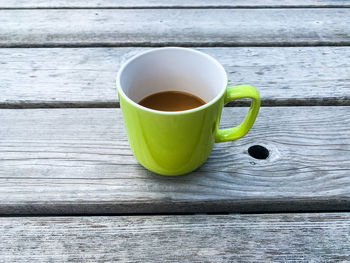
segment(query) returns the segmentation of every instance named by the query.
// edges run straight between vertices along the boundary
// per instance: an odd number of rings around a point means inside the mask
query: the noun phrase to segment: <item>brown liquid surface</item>
[[[202,99],[196,96],[186,92],[178,91],[167,91],[163,92],[159,92],[148,96],[142,99],[139,103],[141,105],[148,108],[161,111],[182,111],[192,109],[203,105],[206,103]]]

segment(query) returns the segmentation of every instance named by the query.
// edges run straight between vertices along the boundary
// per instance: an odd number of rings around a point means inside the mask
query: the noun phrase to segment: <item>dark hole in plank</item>
[[[267,159],[269,157],[269,153],[268,149],[260,145],[254,145],[248,148],[248,154],[252,157],[256,159]]]

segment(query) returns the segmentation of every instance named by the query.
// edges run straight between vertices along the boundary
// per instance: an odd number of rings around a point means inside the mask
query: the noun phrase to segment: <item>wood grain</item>
[[[306,9],[122,9],[83,9],[19,10],[0,10],[0,47],[9,47],[102,46],[167,46],[171,45],[182,46],[248,46],[255,45],[262,46],[309,45],[350,45],[350,8],[308,8]]]
[[[203,215],[183,216],[139,216],[117,217],[35,217],[1,218],[0,222],[1,244],[0,248],[1,262],[145,262],[282,262],[346,262],[350,256],[350,236],[349,232],[350,224],[350,213],[322,213],[320,214],[282,214],[260,215],[227,215],[207,216]]]
[[[120,109],[50,109],[0,110],[0,214],[70,214],[99,213],[161,213],[287,211],[350,210],[350,118],[350,107],[263,107],[256,123],[248,135],[242,139],[233,142],[216,144],[210,157],[202,167],[189,175],[177,177],[165,177],[153,174],[139,165],[130,151],[123,125]],[[224,108],[222,127],[230,127],[242,120],[247,108]],[[271,152],[267,160],[257,160],[248,155],[247,149],[253,145],[263,145]]]
[[[91,0],[87,1],[81,0],[53,0],[49,1],[41,0],[9,0],[0,3],[0,8],[194,8],[236,8],[245,7],[243,8],[251,7],[255,8],[260,7],[260,8],[295,7],[350,7],[350,0],[339,0],[335,1],[329,0],[305,0],[296,2],[292,0],[266,0],[262,1],[248,0],[237,0],[233,1],[229,0],[188,0],[184,1],[170,0],[130,0],[126,1],[118,0]]]
[[[134,55],[146,50],[148,48],[54,48],[10,49],[2,48],[0,52],[0,73],[1,77],[0,88],[0,108],[66,107],[119,107],[115,86],[116,74],[122,63]],[[196,48],[214,57],[221,63],[227,71],[230,85],[241,84],[251,84],[257,87],[261,94],[262,104],[266,106],[291,105],[350,105],[350,47],[222,47],[218,48]],[[241,101],[239,105],[247,105],[246,101]]]

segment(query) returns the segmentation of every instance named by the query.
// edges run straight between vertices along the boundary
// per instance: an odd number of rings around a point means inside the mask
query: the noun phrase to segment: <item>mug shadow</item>
[[[229,151],[225,150],[227,147],[214,146],[212,152],[209,156],[207,160],[199,167],[193,171],[189,173],[181,175],[175,176],[167,176],[154,173],[146,169],[142,165],[138,164],[139,167],[142,172],[143,176],[147,177],[152,183],[170,183],[173,185],[194,184],[202,184],[222,176],[227,176],[234,177],[235,173],[230,172],[225,168],[230,168],[221,165],[217,160],[223,158],[223,156],[229,156],[231,164],[235,164],[235,158]],[[231,144],[235,144],[232,141]],[[234,148],[234,145],[230,146]]]

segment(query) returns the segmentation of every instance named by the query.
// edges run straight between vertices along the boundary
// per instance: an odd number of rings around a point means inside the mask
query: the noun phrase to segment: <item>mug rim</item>
[[[221,99],[224,94],[225,93],[228,81],[227,74],[225,70],[221,64],[217,60],[211,56],[205,53],[191,48],[175,47],[164,47],[160,48],[154,48],[140,53],[130,58],[125,62],[123,64],[119,70],[117,76],[116,82],[117,90],[125,100],[134,106],[142,110],[157,114],[164,115],[175,115],[188,114],[202,110],[216,103],[220,99]],[[128,64],[137,58],[146,54],[160,51],[161,50],[179,50],[189,52],[193,52],[205,57],[213,62],[217,66],[218,66],[223,73],[224,79],[224,84],[221,90],[213,99],[201,106],[192,109],[180,111],[163,111],[151,109],[140,105],[129,98],[125,93],[121,87],[120,79],[123,72]]]

